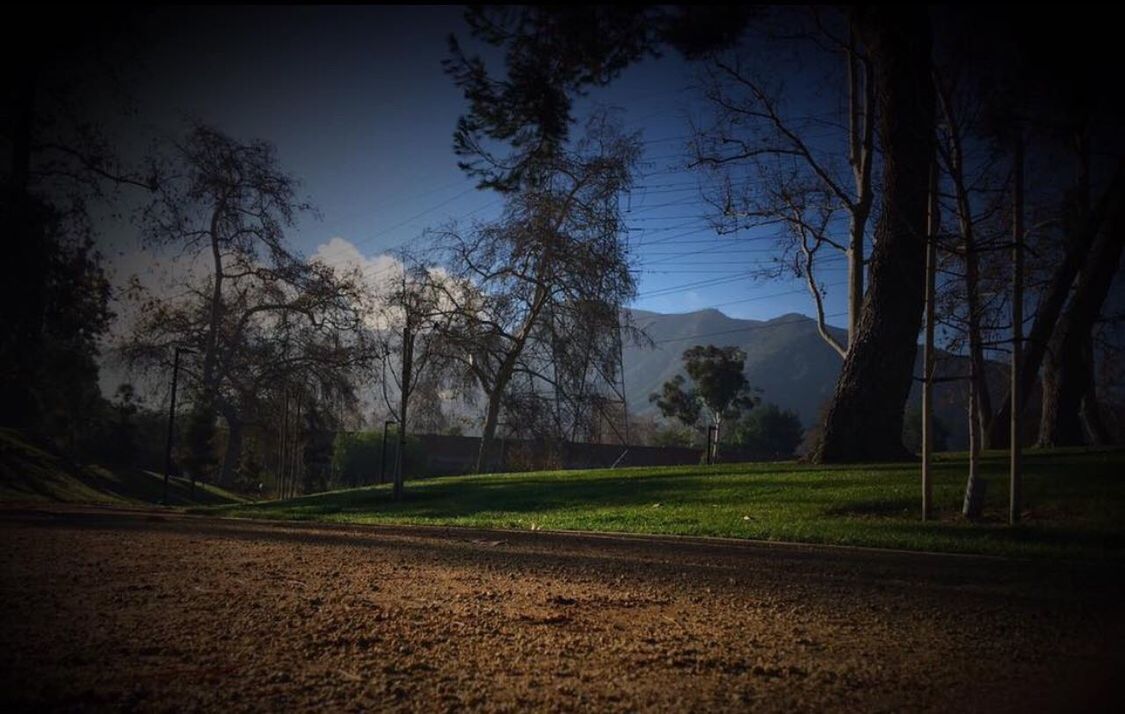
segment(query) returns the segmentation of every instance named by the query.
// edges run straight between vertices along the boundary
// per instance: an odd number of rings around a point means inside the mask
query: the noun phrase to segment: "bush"
[[[337,432],[332,446],[331,467],[333,487],[350,488],[379,483],[381,463],[385,469],[385,479],[388,483],[393,477],[398,441],[397,430],[392,428],[387,431],[387,451],[384,465],[382,457],[383,431]],[[416,438],[407,434],[404,473],[405,478],[423,476],[426,460],[421,446]]]

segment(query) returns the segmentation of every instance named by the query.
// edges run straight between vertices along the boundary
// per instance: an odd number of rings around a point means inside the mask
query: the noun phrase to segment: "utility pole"
[[[1022,363],[1023,319],[1023,172],[1024,155],[1022,129],[1017,135],[1014,162],[1013,221],[1013,277],[1012,322],[1013,337],[1011,373],[1010,448],[1010,484],[1009,525],[1015,525],[1020,519],[1022,479],[1022,409],[1018,408],[1022,401],[1020,390]]]
[[[167,434],[165,460],[163,495],[163,504],[168,505],[168,496],[169,478],[172,465],[172,449],[174,433],[174,424],[180,355],[185,353],[192,354],[194,350],[178,347],[174,351],[174,358]]]
[[[398,437],[398,449],[393,488],[393,497],[396,501],[401,500],[403,491],[403,474],[406,439],[407,411],[411,385],[413,354],[413,305],[408,305],[408,297],[406,293],[406,274],[404,268],[403,277],[403,300],[404,320],[400,398],[400,407]]]
[[[937,169],[935,161],[930,168],[930,184],[926,244],[925,320],[924,369],[922,404],[923,423],[922,436],[922,521],[930,520],[932,513],[933,406],[934,351],[936,276],[938,217],[937,194]]]

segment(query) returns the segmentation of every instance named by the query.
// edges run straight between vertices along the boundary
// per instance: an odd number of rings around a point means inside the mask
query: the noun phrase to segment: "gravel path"
[[[1122,710],[1123,696],[1112,679],[1125,671],[1125,576],[1114,566],[699,540],[420,528],[276,524],[96,508],[8,509],[0,510],[0,705],[4,710],[97,709],[158,711],[365,710],[457,711],[758,710],[962,711]]]

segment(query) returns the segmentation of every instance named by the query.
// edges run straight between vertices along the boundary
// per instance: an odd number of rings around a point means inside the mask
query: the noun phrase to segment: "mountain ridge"
[[[653,341],[651,348],[627,341],[623,348],[624,382],[630,413],[641,416],[652,416],[658,413],[648,397],[682,370],[682,352],[697,344],[740,347],[747,355],[745,371],[751,385],[762,390],[762,400],[796,412],[806,429],[819,422],[820,411],[832,395],[843,361],[818,333],[815,319],[792,311],[764,321],[730,317],[715,307],[683,313],[660,313],[643,310],[626,309],[629,319]],[[951,448],[964,448],[967,443],[967,386],[964,381],[948,381],[935,384],[935,414],[950,431],[949,444]],[[967,374],[967,359],[961,356],[939,351],[938,377],[949,377]],[[1000,397],[1004,376],[1002,364],[989,363],[989,379],[994,397]],[[915,379],[908,404],[920,404],[921,382]],[[847,330],[829,325],[829,332],[846,344]],[[915,359],[915,375],[921,374],[922,349],[920,344]]]

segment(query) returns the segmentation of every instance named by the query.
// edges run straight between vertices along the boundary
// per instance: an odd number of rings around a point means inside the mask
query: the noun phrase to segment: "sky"
[[[137,111],[113,126],[121,143],[138,156],[158,137],[175,137],[191,119],[204,121],[241,140],[266,139],[275,145],[282,168],[301,179],[301,193],[317,207],[320,217],[304,216],[289,234],[292,245],[306,256],[347,255],[381,266],[387,253],[416,243],[426,228],[498,216],[500,201],[496,194],[480,190],[457,168],[451,133],[467,103],[441,67],[450,33],[470,40],[460,7],[271,7],[215,8],[153,10],[140,19],[141,49],[130,93]],[[771,243],[760,235],[717,236],[706,220],[711,208],[701,200],[698,174],[686,169],[689,120],[706,118],[694,84],[698,68],[671,54],[633,66],[608,87],[594,90],[578,105],[581,111],[603,106],[618,111],[626,129],[642,131],[645,151],[635,189],[624,199],[630,251],[638,280],[638,295],[631,307],[660,312],[687,312],[714,306],[732,317],[767,319],[790,313],[815,314],[803,281],[753,279],[752,272],[772,260]],[[123,224],[108,229],[104,249],[116,280],[151,271],[159,257],[141,247],[135,227]],[[827,288],[826,310],[833,325],[845,324],[844,263],[840,260],[820,278]]]

